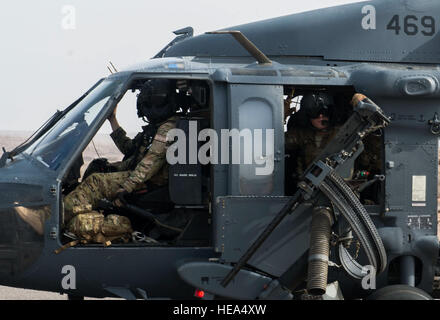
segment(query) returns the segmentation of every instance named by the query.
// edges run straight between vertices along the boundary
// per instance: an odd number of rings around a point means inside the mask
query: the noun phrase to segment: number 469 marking
[[[413,36],[418,35],[419,31],[425,36],[433,36],[436,31],[435,19],[431,16],[425,16],[420,19],[416,16],[412,15],[408,15],[403,18],[403,30],[406,35]],[[399,35],[402,28],[401,25],[401,20],[399,15],[394,15],[390,21],[387,26],[387,30],[394,30],[396,35]],[[419,28],[423,28],[423,30],[419,30]]]

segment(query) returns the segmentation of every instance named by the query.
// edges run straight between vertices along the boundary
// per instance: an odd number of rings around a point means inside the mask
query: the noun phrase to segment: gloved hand
[[[121,188],[116,193],[113,201],[113,205],[116,207],[122,207],[127,204],[126,199],[125,201],[125,196],[129,194],[125,189]]]
[[[353,97],[351,101],[351,105],[354,107],[356,107],[359,102],[365,100],[363,99],[367,98],[366,96],[362,94],[356,93]]]

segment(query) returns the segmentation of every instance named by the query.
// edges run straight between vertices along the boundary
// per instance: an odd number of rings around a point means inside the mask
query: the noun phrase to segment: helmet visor
[[[166,103],[167,95],[165,92],[153,92],[149,98],[150,106],[157,106],[159,107],[165,104]]]
[[[315,103],[310,106],[309,107],[307,111],[308,116],[313,119],[317,118],[321,115],[329,117],[331,112],[330,111],[331,106],[327,104],[326,103],[322,97],[317,97],[316,99],[316,103]]]

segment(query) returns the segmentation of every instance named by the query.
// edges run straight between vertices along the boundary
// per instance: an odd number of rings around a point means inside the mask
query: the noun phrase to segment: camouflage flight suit
[[[312,128],[293,128],[287,132],[285,136],[286,152],[291,154],[296,159],[295,166],[292,171],[293,175],[297,178],[302,175],[307,168],[311,163],[319,154],[338,131],[339,127],[334,127],[324,131],[319,131]]]
[[[155,128],[150,125],[142,127],[143,131],[137,134],[135,138],[133,139],[128,138],[124,129],[120,127],[113,132],[110,136],[119,150],[124,156],[123,160],[117,162],[109,163],[107,159],[103,158],[96,159],[91,162],[84,174],[83,180],[85,179],[90,175],[94,173],[104,173],[125,171],[134,170],[137,164],[140,162],[147,152],[156,132]]]
[[[145,155],[148,150],[148,148],[152,141],[152,134],[147,133],[149,125],[143,128],[145,132],[138,133],[134,139],[131,139],[127,137],[125,130],[120,127],[116,130],[110,135],[115,144],[121,153],[124,154],[124,158],[121,162],[112,163],[111,165],[116,167],[118,171],[122,171],[133,170],[136,166],[142,159]]]
[[[130,193],[137,190],[145,188],[145,183],[149,181],[156,185],[162,186],[166,184],[168,179],[168,166],[166,163],[166,152],[168,145],[166,138],[168,132],[176,126],[177,117],[172,117],[160,125],[149,149],[145,156],[141,158],[134,169],[119,172],[103,173],[95,173],[86,178],[79,186],[64,198],[64,202],[65,222],[69,221],[72,217],[81,213],[88,212],[97,207],[99,200],[104,199],[113,200],[118,190],[122,188]],[[118,147],[124,150],[128,147],[130,143],[124,132],[121,131],[114,136],[120,135],[116,138]]]
[[[308,128],[293,128],[287,132],[285,138],[286,142],[286,152],[290,153],[296,160],[295,163],[295,168],[293,168],[293,176],[297,178],[302,175],[307,168],[311,163],[319,154],[327,144],[336,134],[340,127],[334,127],[324,132]],[[355,163],[355,171],[361,170],[365,170],[371,173],[377,174],[381,172],[381,148],[382,142],[380,137],[371,134],[363,140],[364,146],[364,150],[359,156]]]

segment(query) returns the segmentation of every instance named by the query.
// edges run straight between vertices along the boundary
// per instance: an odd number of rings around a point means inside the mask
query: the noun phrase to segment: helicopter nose
[[[18,276],[28,269],[40,256],[43,250],[44,242],[44,226],[51,213],[49,205],[39,204],[35,203],[43,200],[35,193],[25,193],[36,189],[30,186],[8,183],[0,183],[0,278],[4,279]]]

